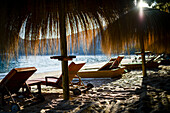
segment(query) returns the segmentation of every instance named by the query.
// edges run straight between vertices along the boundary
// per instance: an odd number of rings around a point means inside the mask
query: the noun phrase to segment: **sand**
[[[90,79],[86,79],[82,81],[86,84],[91,83],[95,86],[91,90],[78,96],[74,96],[72,92],[70,92],[70,101],[63,101],[62,89],[57,89],[53,87],[49,87],[45,86],[42,87],[42,94],[45,98],[45,101],[32,106],[26,107],[19,112],[27,113],[25,112],[34,113],[64,113],[109,113],[135,113],[141,112],[145,113],[145,112],[149,113],[160,112],[170,112],[169,107],[170,109],[170,66],[160,66],[160,69],[152,70],[147,71],[148,77],[143,78],[141,70],[136,70],[123,74],[121,78],[114,78],[116,79],[107,78],[97,79],[99,78]],[[38,77],[50,76],[55,75],[60,75],[61,71],[56,71],[58,72],[53,72],[37,74],[30,78],[31,79]]]
[[[51,72],[37,73],[34,74],[28,79],[31,80],[38,78],[44,78],[46,76],[54,76],[59,77],[61,75],[61,71],[60,70],[58,71]]]

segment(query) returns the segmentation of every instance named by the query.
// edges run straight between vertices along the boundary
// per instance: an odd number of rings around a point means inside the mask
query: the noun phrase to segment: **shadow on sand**
[[[170,77],[169,75],[165,75],[161,76],[158,74],[152,74],[146,77],[143,77],[142,86],[141,88],[136,90],[136,94],[138,94],[140,95],[140,99],[136,103],[131,106],[134,109],[132,109],[128,112],[139,113],[137,112],[148,113],[170,113],[170,81]]]
[[[21,112],[39,112],[51,112],[49,113],[58,112],[70,112],[75,110],[76,108],[76,111],[83,112],[83,110],[95,103],[89,100],[93,99],[97,97],[92,97],[88,96],[88,91],[87,94],[83,93],[79,96],[78,97],[73,95],[73,94],[70,90],[70,97],[71,97],[69,101],[67,101],[63,100],[63,93],[61,89],[61,92],[57,93],[50,93],[47,91],[44,93],[43,94],[45,98],[45,101],[39,104],[32,106],[27,107],[20,111]],[[97,78],[93,79],[89,79],[83,80],[84,84],[90,83],[94,84],[95,87],[99,87],[106,84],[117,80],[121,78],[121,75],[120,77],[114,78],[110,79],[112,78],[99,79]],[[112,96],[111,99],[113,98]]]

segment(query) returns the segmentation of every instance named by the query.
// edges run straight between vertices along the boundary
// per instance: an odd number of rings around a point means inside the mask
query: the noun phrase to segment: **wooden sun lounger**
[[[79,63],[77,64],[73,62],[71,62],[68,68],[69,72],[69,81],[71,85],[72,83],[73,78],[75,78],[77,74],[77,72],[86,64],[84,63]],[[55,86],[59,88],[62,88],[62,76],[61,74],[59,78],[53,77],[45,77],[45,85],[50,86]]]
[[[85,69],[78,72],[78,75],[82,78],[113,78],[121,75],[124,71],[124,67],[118,67],[121,61],[124,57],[125,56],[119,56],[115,59],[112,59],[107,63],[105,65],[98,69],[92,68]]]
[[[15,93],[19,91],[19,90],[30,76],[37,70],[35,67],[31,67],[27,68],[15,68],[10,71],[0,83],[0,90],[5,92],[3,92],[4,94],[8,93],[9,90],[11,94],[12,93]],[[8,90],[8,91],[6,90],[7,88]]]
[[[35,81],[41,81],[42,85],[51,86],[59,88],[62,88],[62,73],[59,78],[58,78],[54,76],[48,76],[44,78],[37,78],[33,80],[28,80],[28,82]],[[75,84],[72,82],[73,78],[77,78],[76,76],[78,71],[86,64],[84,63],[77,63],[71,62],[69,66],[68,65],[69,75],[69,79],[70,85],[71,87],[72,85],[73,89]],[[79,86],[84,86],[84,85],[80,78],[79,79],[79,83],[76,84]]]
[[[17,105],[15,100],[13,98],[12,94],[19,94],[19,92],[20,88],[24,87],[26,85],[26,81],[37,69],[34,67],[28,67],[24,68],[15,68],[10,71],[0,83],[0,88],[1,100],[2,106],[4,102],[4,97],[5,95],[9,95],[12,100],[14,104],[13,103],[14,107],[15,108],[16,108],[20,109],[18,105]],[[34,81],[34,85],[37,85],[37,81],[36,84]],[[13,110],[12,108],[14,108],[12,107],[10,108]]]

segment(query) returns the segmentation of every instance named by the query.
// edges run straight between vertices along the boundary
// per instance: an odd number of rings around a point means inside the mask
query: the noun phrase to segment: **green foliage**
[[[170,0],[146,0],[146,1],[151,7],[152,3],[156,2],[156,6],[155,4],[153,8],[154,8],[162,10],[160,11],[170,12]]]
[[[162,4],[169,3],[170,1],[170,0],[144,0],[149,4],[151,4],[155,2],[160,3],[164,3]]]

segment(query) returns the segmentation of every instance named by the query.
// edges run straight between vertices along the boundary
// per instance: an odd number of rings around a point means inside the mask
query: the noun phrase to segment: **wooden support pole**
[[[144,42],[144,38],[145,32],[144,31],[145,25],[144,27],[145,23],[144,25],[145,20],[144,19],[144,15],[140,15],[139,16],[140,24],[139,29],[139,33],[140,43],[141,53],[142,61],[142,65],[143,77],[146,77],[147,75],[146,70],[145,57],[145,53]],[[139,10],[143,12],[143,8],[142,8]],[[138,13],[140,14],[140,12]]]
[[[144,43],[143,34],[139,35],[141,36],[140,44],[141,48],[141,53],[142,61],[142,65],[143,77],[146,77],[147,76],[146,69],[145,58],[145,54]]]
[[[65,0],[60,0],[59,9],[60,9],[59,11],[59,15],[60,31],[60,44],[61,56],[66,57],[67,57],[67,45],[66,34],[66,30],[65,15]],[[63,92],[63,96],[64,100],[69,100],[69,83],[68,68],[68,61],[64,61],[63,59],[62,64],[62,73],[63,77],[62,78]]]

